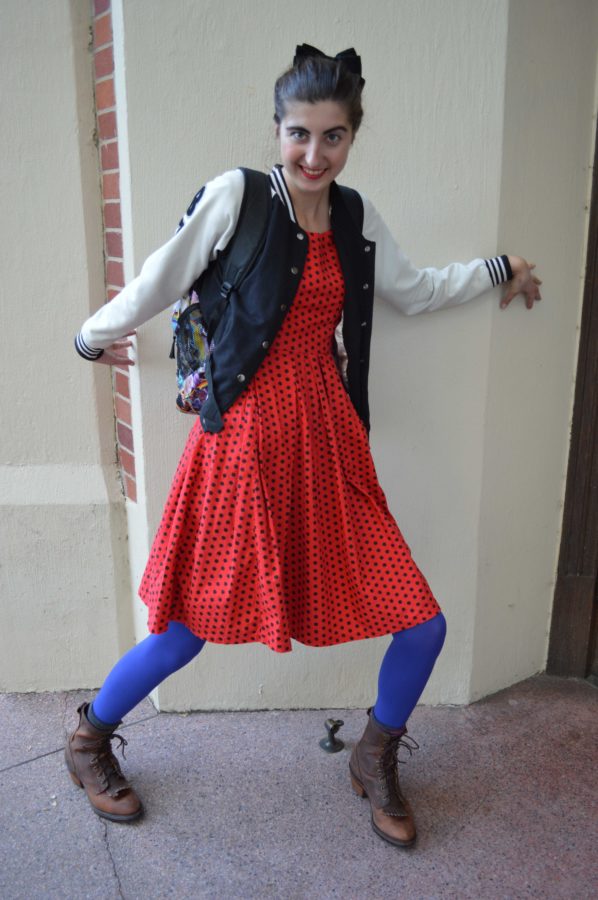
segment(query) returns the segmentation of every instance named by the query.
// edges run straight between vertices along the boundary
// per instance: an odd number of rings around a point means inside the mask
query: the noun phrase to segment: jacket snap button
[[[299,269],[295,266],[294,265],[291,269],[291,273],[294,275],[298,274]]]
[[[241,373],[236,376],[238,382],[243,382],[246,380],[246,376],[242,373]]]
[[[364,249],[364,252],[369,253],[371,249],[370,245],[366,245]]]
[[[301,233],[297,233],[297,238],[298,240],[302,240],[304,239],[304,235]]]
[[[286,311],[287,307],[287,305],[282,303],[280,307],[281,311]]]
[[[361,327],[366,327],[367,325],[367,321],[363,321],[361,324]]]
[[[368,290],[369,286],[368,282],[367,284],[366,282],[363,286],[363,290]]]
[[[270,342],[266,340],[262,342],[262,348],[266,349],[270,346]]]

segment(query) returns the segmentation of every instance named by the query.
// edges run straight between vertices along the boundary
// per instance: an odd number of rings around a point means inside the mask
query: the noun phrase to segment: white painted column
[[[73,338],[83,320],[103,302],[102,229],[97,155],[95,146],[91,59],[88,49],[89,10],[87,5],[59,0],[46,4],[25,0],[4,5],[0,35],[3,70],[3,105],[0,123],[3,159],[1,239],[3,371],[1,399],[0,520],[0,691],[58,690],[99,686],[112,662],[131,641],[124,505],[114,459],[114,429],[109,369],[88,365],[74,353]]]

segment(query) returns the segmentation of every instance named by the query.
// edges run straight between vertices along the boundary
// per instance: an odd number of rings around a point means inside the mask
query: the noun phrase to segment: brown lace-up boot
[[[119,748],[126,746],[127,742],[121,735],[96,729],[87,719],[88,704],[84,703],[78,709],[80,716],[78,727],[69,738],[65,750],[65,761],[73,782],[78,786],[85,789],[88,799],[94,810],[98,815],[116,822],[128,822],[137,819],[143,812],[141,801],[123,775],[111,747],[111,741],[115,738],[120,741]]]
[[[410,754],[418,745],[409,738],[405,740],[406,728],[390,729],[376,722],[371,707],[368,711],[369,720],[363,735],[353,750],[349,764],[352,787],[359,796],[370,799],[373,830],[386,841],[396,846],[407,847],[415,843],[416,831],[411,809],[400,788],[398,773],[398,751],[401,746],[407,748]]]

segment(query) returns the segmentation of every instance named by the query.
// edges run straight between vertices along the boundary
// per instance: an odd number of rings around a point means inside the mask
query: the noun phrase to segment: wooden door
[[[594,169],[580,344],[562,534],[550,639],[547,671],[551,674],[588,678],[598,685],[598,150],[595,150]]]

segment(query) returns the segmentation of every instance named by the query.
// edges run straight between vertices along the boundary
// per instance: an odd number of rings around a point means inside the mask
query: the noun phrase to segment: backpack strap
[[[232,238],[228,246],[218,258],[218,264],[222,293],[225,298],[233,288],[237,288],[252,268],[263,247],[271,202],[271,185],[269,175],[245,167],[241,167],[245,180],[244,193],[238,221]],[[338,185],[343,200],[355,225],[361,234],[363,229],[364,213],[363,201],[359,192],[351,188]]]
[[[221,276],[221,286],[223,295],[227,295],[234,288],[238,288],[245,276],[250,271],[263,247],[271,202],[271,190],[269,176],[253,169],[241,168],[245,179],[244,195],[236,228],[229,245],[219,257],[219,268]]]

